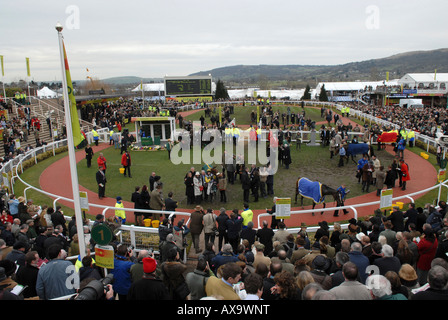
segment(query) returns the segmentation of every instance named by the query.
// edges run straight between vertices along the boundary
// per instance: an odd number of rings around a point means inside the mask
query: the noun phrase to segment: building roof
[[[418,82],[448,82],[448,73],[409,73],[405,75],[399,80],[399,83]]]
[[[377,86],[382,86],[385,84],[389,86],[393,86],[398,84],[398,80],[394,80],[388,81],[382,80],[384,81],[363,81],[341,82],[320,82],[315,89],[317,94],[320,92],[322,85],[324,85],[326,91],[358,91],[363,90],[367,87],[372,87],[373,90],[375,90]]]

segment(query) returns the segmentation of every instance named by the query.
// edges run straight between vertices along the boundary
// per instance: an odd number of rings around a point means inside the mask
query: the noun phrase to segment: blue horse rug
[[[369,145],[365,143],[350,143],[347,148],[346,153],[348,156],[353,155],[362,154],[366,153],[367,155],[369,151]]]
[[[325,199],[326,198],[322,196],[322,185],[320,182],[316,181],[312,181],[306,178],[301,178],[298,182],[298,191],[300,195],[304,197],[312,200],[316,203],[318,204],[322,203]]]

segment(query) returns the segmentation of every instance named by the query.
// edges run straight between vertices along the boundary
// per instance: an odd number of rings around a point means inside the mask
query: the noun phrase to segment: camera
[[[107,276],[100,280],[93,280],[87,284],[87,286],[82,289],[74,300],[98,300],[100,299],[104,296],[105,290],[107,293],[108,289],[108,285],[113,283],[114,277],[113,279],[113,274],[108,274]]]

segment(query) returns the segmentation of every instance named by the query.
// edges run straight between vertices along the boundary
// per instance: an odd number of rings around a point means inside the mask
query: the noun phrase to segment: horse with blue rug
[[[304,177],[297,179],[296,184],[295,203],[297,203],[297,198],[299,194],[301,197],[301,205],[303,209],[303,199],[305,198],[313,200],[313,205],[312,209],[314,209],[317,204],[323,204],[323,208],[327,207],[326,206],[325,201],[325,196],[329,195],[333,196],[334,200],[337,204],[338,207],[342,205],[342,201],[340,193],[335,189],[328,186],[317,181],[312,181]],[[323,212],[322,210],[321,214],[322,216]],[[314,217],[314,212],[312,214]]]
[[[356,162],[353,157],[359,154],[363,155],[365,154],[369,155],[371,154],[370,149],[370,145],[366,143],[351,143],[347,145],[346,150],[347,162],[347,164],[349,160],[349,156],[352,160],[352,161],[356,163]]]

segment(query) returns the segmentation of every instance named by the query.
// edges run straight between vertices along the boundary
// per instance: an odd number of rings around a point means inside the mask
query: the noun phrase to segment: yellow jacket
[[[121,210],[117,209],[116,211],[115,209],[115,216],[120,218],[122,219],[126,219],[126,217],[125,210]],[[124,208],[124,206],[123,202],[118,202],[115,204],[115,208]]]

